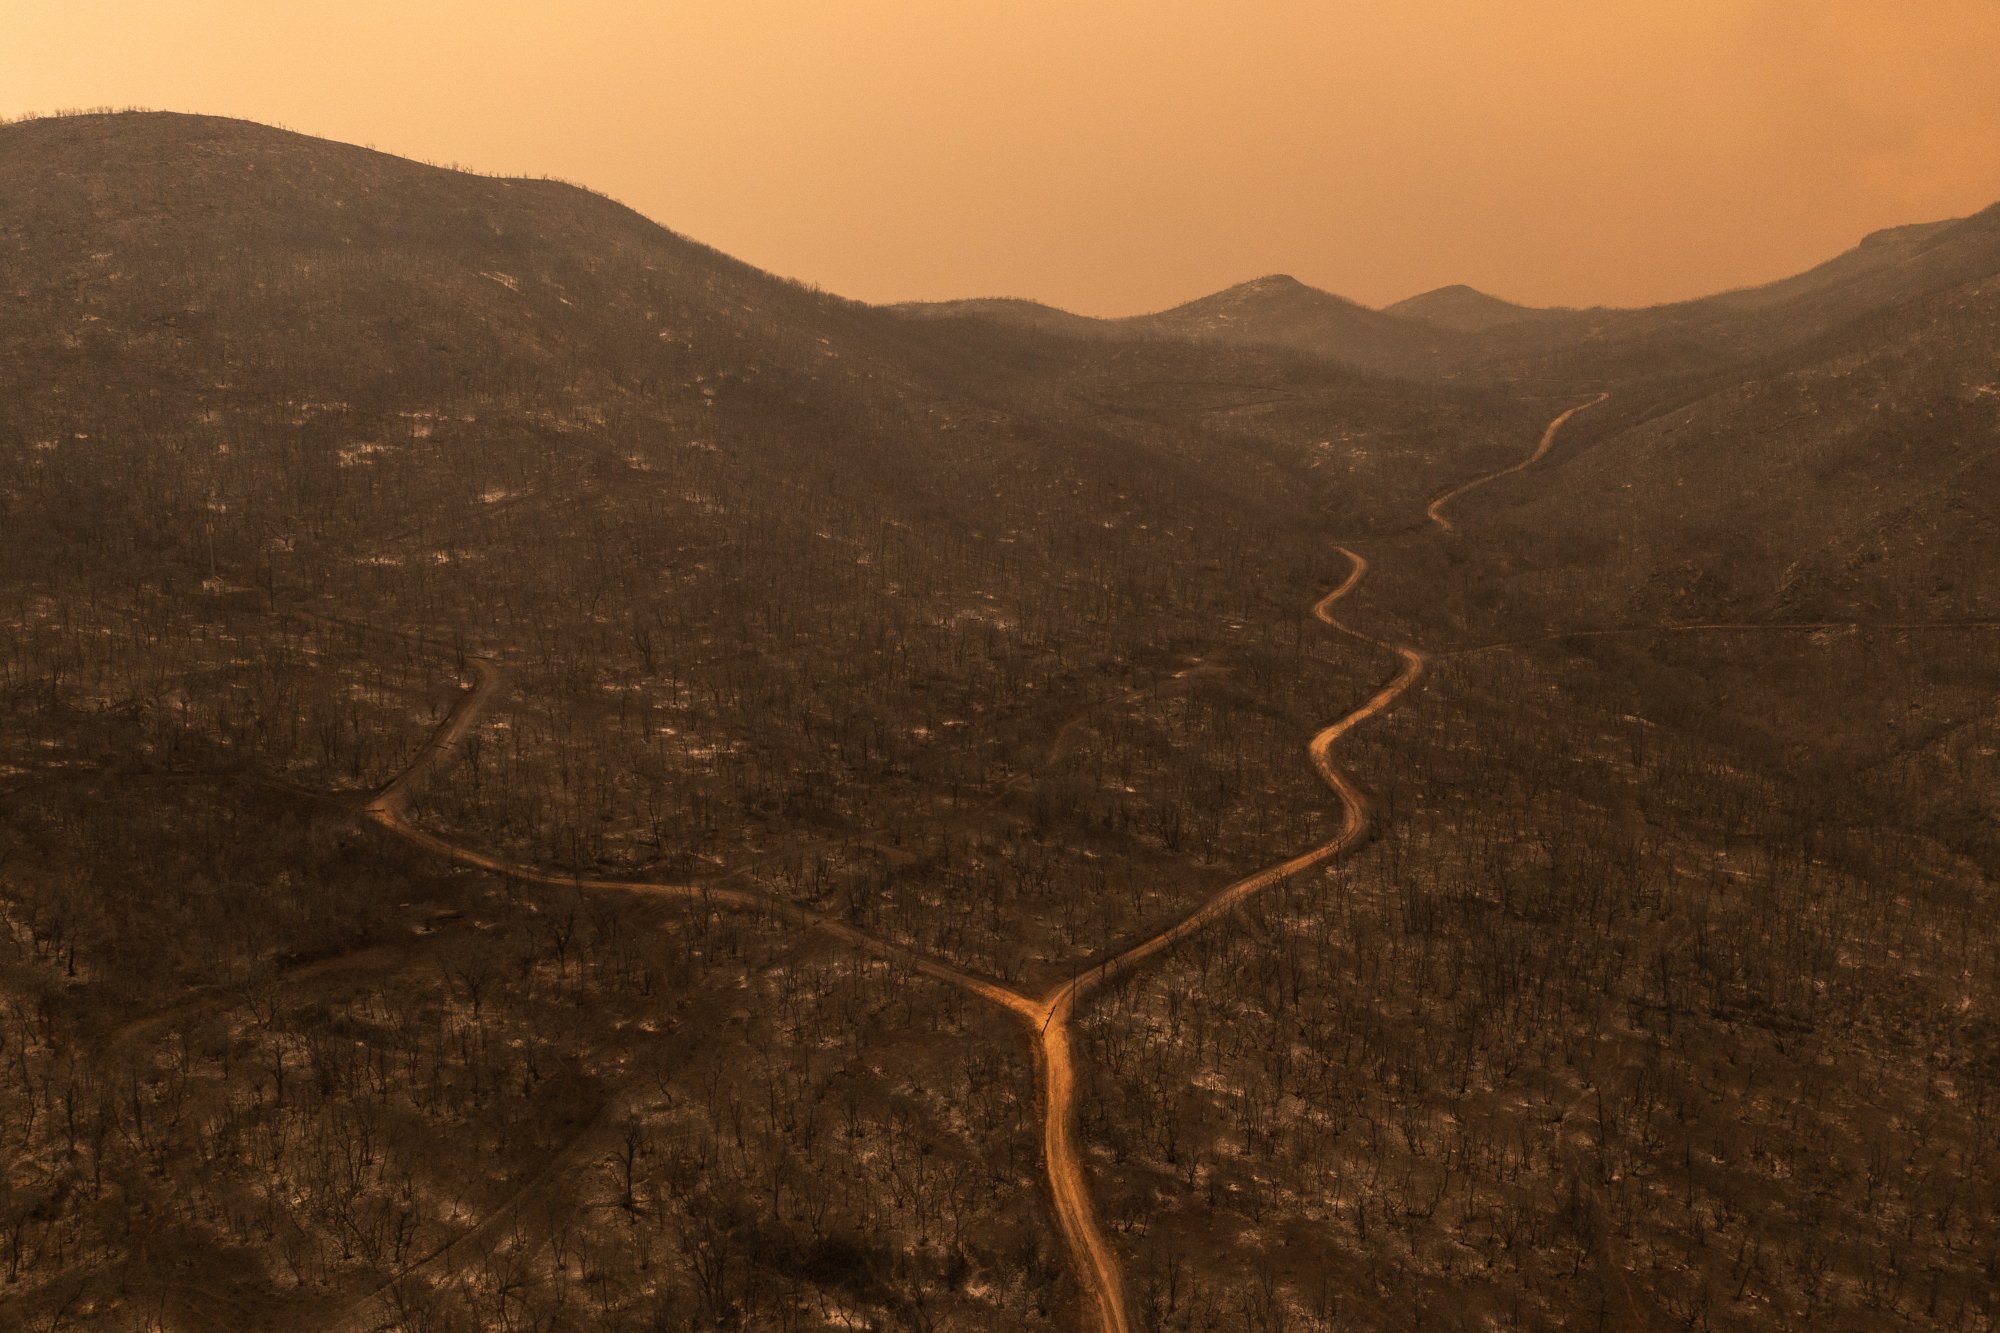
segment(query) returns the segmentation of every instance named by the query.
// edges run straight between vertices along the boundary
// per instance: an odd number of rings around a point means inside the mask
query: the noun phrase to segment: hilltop
[[[1461,284],[1453,284],[1426,292],[1384,307],[1384,313],[1463,333],[1479,333],[1489,329],[1562,313],[1517,305]]]
[[[1152,315],[1135,317],[1123,322],[1128,328],[1216,343],[1284,346],[1366,369],[1405,374],[1432,374],[1444,363],[1451,340],[1437,331],[1369,308],[1283,274],[1256,279]]]

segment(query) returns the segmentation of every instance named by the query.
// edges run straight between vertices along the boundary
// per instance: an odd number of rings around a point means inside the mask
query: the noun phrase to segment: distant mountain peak
[[[1388,314],[1463,333],[1473,333],[1534,318],[1546,312],[1512,303],[1461,283],[1443,286],[1385,307]]]
[[[1219,312],[1244,307],[1314,309],[1333,306],[1362,310],[1366,308],[1346,298],[1306,283],[1289,274],[1275,273],[1249,280],[1185,303],[1175,310]]]
[[[1237,285],[1217,295],[1231,294],[1279,296],[1306,295],[1314,297],[1334,297],[1341,300],[1346,299],[1304,282],[1289,274],[1277,273],[1255,278]]]
[[[1256,291],[1316,290],[1289,274],[1274,273],[1249,280],[1229,290]]]
[[[1283,346],[1358,367],[1398,374],[1429,370],[1439,362],[1447,333],[1376,311],[1346,298],[1308,284],[1289,274],[1273,272],[1159,312],[1118,321],[1125,328],[1205,340]]]

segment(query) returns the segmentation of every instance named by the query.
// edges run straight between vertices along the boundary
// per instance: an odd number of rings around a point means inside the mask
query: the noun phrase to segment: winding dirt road
[[[1308,747],[1314,765],[1340,801],[1344,817],[1337,835],[1322,844],[1229,884],[1179,921],[1035,999],[991,981],[768,894],[723,886],[589,878],[548,872],[451,842],[408,821],[407,808],[412,789],[449,760],[504,686],[504,672],[491,658],[470,658],[475,684],[462,694],[417,757],[366,804],[365,815],[403,839],[445,859],[531,883],[588,890],[675,896],[767,914],[798,927],[822,932],[869,953],[951,984],[1015,1014],[1034,1034],[1044,1117],[1043,1147],[1052,1200],[1079,1282],[1091,1296],[1102,1333],[1130,1333],[1120,1265],[1097,1220],[1082,1160],[1075,1143],[1076,1075],[1069,1022],[1078,1000],[1197,933],[1258,892],[1342,854],[1361,842],[1370,827],[1368,799],[1333,762],[1332,747],[1347,731],[1391,707],[1423,674],[1425,658],[1417,649],[1376,639],[1345,626],[1330,609],[1359,585],[1369,566],[1364,556],[1342,547],[1351,569],[1345,579],[1311,608],[1322,623],[1402,658],[1399,671],[1364,703],[1315,735]]]
[[[1353,630],[1334,617],[1329,609],[1358,585],[1369,567],[1363,556],[1341,547],[1351,566],[1347,578],[1312,607],[1316,618],[1351,637],[1398,654],[1403,664],[1393,678],[1359,707],[1317,733],[1308,746],[1312,761],[1343,807],[1342,827],[1331,840],[1231,883],[1173,925],[1059,986],[1041,1003],[1045,1014],[1038,1031],[1038,1062],[1043,1084],[1045,1164],[1058,1217],[1078,1278],[1094,1296],[1101,1333],[1129,1333],[1119,1263],[1096,1220],[1083,1166],[1071,1136],[1075,1117],[1075,1074],[1069,1039],[1069,1021],[1078,1000],[1202,930],[1263,889],[1345,853],[1364,839],[1370,823],[1368,799],[1332,761],[1332,746],[1349,730],[1389,708],[1421,678],[1425,659],[1417,649],[1388,643]]]
[[[696,899],[716,907],[735,907],[772,916],[798,927],[823,932],[876,956],[953,984],[1027,1017],[1035,1009],[1034,1002],[1008,988],[773,895],[716,884],[690,884],[583,877],[546,871],[457,844],[410,823],[406,813],[411,788],[443,764],[477,723],[505,682],[501,667],[489,658],[470,658],[477,679],[473,688],[464,692],[418,757],[364,806],[366,816],[412,844],[450,860],[529,883],[586,890]]]
[[[1608,391],[1589,402],[1577,405],[1560,414],[1548,425],[1536,448],[1530,456],[1517,463],[1471,480],[1437,497],[1427,507],[1427,517],[1444,531],[1454,531],[1454,525],[1443,513],[1444,506],[1467,493],[1506,476],[1521,472],[1542,460],[1551,448],[1560,429],[1576,414],[1609,399]]]
[[[1130,1333],[1121,1266],[1099,1223],[1075,1137],[1077,1077],[1069,1024],[1079,1001],[1210,926],[1258,892],[1354,849],[1371,827],[1369,799],[1334,762],[1333,747],[1351,729],[1391,708],[1423,675],[1427,657],[1418,649],[1369,636],[1337,620],[1331,609],[1358,586],[1370,568],[1364,556],[1342,547],[1351,569],[1340,584],[1313,604],[1313,616],[1336,631],[1397,656],[1401,664],[1393,676],[1361,705],[1315,734],[1307,747],[1313,764],[1342,807],[1342,824],[1335,836],[1315,847],[1228,884],[1172,925],[1079,974],[1037,999],[770,894],[718,884],[682,884],[590,878],[552,873],[457,844],[410,823],[407,812],[411,790],[450,758],[503,686],[504,672],[492,658],[470,658],[475,678],[416,757],[364,806],[366,817],[414,845],[456,862],[531,883],[596,891],[675,896],[765,914],[799,928],[818,931],[873,955],[953,985],[1010,1012],[1023,1022],[1035,1041],[1044,1122],[1043,1150],[1051,1197],[1076,1278],[1094,1307],[1099,1333]],[[1442,529],[1452,529],[1441,508],[1453,499],[1501,477],[1521,471],[1546,455],[1561,427],[1576,413],[1605,400],[1602,394],[1555,417],[1528,459],[1461,485],[1432,501],[1426,512]]]

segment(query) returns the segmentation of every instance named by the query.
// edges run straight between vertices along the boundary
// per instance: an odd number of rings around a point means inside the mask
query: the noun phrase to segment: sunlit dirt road
[[[366,803],[366,817],[412,844],[459,863],[531,883],[596,891],[675,896],[767,915],[793,926],[815,931],[959,988],[1010,1012],[1023,1022],[1035,1040],[1044,1124],[1043,1149],[1051,1199],[1077,1281],[1093,1310],[1099,1333],[1131,1333],[1118,1256],[1101,1229],[1075,1136],[1077,1077],[1069,1024],[1078,1002],[1204,929],[1262,890],[1349,852],[1365,838],[1371,824],[1369,799],[1334,762],[1334,746],[1348,731],[1391,708],[1421,679],[1427,658],[1415,647],[1387,642],[1353,629],[1336,618],[1331,609],[1359,585],[1370,567],[1364,556],[1341,547],[1351,566],[1343,581],[1312,606],[1321,623],[1401,659],[1395,674],[1366,701],[1316,734],[1307,746],[1312,762],[1342,807],[1341,827],[1331,840],[1230,883],[1173,924],[1067,980],[1038,999],[766,893],[721,883],[701,885],[588,878],[548,872],[457,844],[413,824],[406,816],[411,790],[426,777],[446,764],[503,687],[504,673],[492,658],[471,658],[475,679],[411,763]],[[1442,529],[1452,529],[1442,506],[1479,486],[1530,466],[1545,455],[1569,418],[1606,397],[1568,409],[1549,424],[1534,452],[1524,461],[1469,481],[1432,501],[1426,512]]]
[[[410,823],[406,811],[411,790],[448,761],[503,687],[505,675],[492,659],[472,658],[475,684],[461,696],[416,758],[364,806],[367,817],[420,848],[457,862],[527,882],[589,890],[676,896],[767,914],[799,927],[826,933],[867,952],[954,985],[1013,1013],[1035,1034],[1044,1121],[1043,1148],[1052,1199],[1077,1278],[1096,1307],[1098,1327],[1106,1333],[1129,1333],[1120,1264],[1098,1223],[1083,1164],[1074,1141],[1076,1077],[1068,1024],[1078,1000],[1203,929],[1257,892],[1347,852],[1365,836],[1369,825],[1368,800],[1332,761],[1333,746],[1347,731],[1392,706],[1422,676],[1423,654],[1355,631],[1334,618],[1331,608],[1359,585],[1369,566],[1364,557],[1342,547],[1351,567],[1346,578],[1312,607],[1318,620],[1359,640],[1391,651],[1402,659],[1398,672],[1364,703],[1315,735],[1308,748],[1313,762],[1340,802],[1343,818],[1339,831],[1329,841],[1227,885],[1177,923],[1065,982],[1039,1000],[771,895],[733,887],[587,878],[557,874],[464,847]]]
[[[1425,668],[1426,656],[1415,647],[1390,643],[1350,628],[1334,616],[1331,609],[1358,586],[1370,567],[1364,556],[1342,547],[1351,567],[1346,578],[1312,607],[1315,618],[1350,637],[1398,655],[1402,663],[1395,675],[1362,705],[1314,735],[1308,749],[1315,766],[1342,806],[1343,826],[1332,840],[1231,883],[1175,924],[1064,983],[1042,1001],[1045,1015],[1039,1028],[1038,1064],[1043,1083],[1045,1161],[1058,1220],[1070,1249],[1074,1272],[1096,1301],[1101,1333],[1129,1333],[1119,1265],[1097,1222],[1082,1164],[1073,1141],[1075,1077],[1067,1026],[1077,1001],[1205,928],[1260,891],[1348,852],[1368,834],[1369,800],[1333,762],[1333,747],[1348,731],[1389,709],[1418,682]],[[1427,515],[1446,531],[1453,527],[1441,508],[1450,501],[1503,476],[1522,471],[1546,455],[1563,425],[1575,414],[1608,398],[1604,395],[1564,411],[1547,426],[1534,452],[1521,462],[1464,483],[1431,502]]]
[[[1043,1084],[1045,1162],[1056,1211],[1078,1278],[1095,1299],[1102,1333],[1127,1333],[1128,1325],[1119,1264],[1097,1222],[1084,1171],[1072,1137],[1075,1114],[1075,1075],[1069,1038],[1069,1020],[1077,1001],[1090,991],[1115,980],[1206,927],[1261,890],[1349,851],[1366,835],[1369,825],[1368,800],[1332,762],[1333,745],[1349,730],[1389,708],[1416,683],[1424,669],[1424,655],[1410,647],[1390,644],[1350,629],[1333,616],[1330,608],[1356,588],[1369,567],[1365,558],[1342,547],[1351,566],[1347,579],[1313,605],[1313,614],[1324,623],[1366,643],[1392,651],[1402,659],[1399,671],[1362,705],[1316,734],[1308,746],[1313,763],[1339,800],[1343,814],[1341,829],[1327,842],[1229,884],[1175,924],[1057,987],[1042,1003],[1044,1016],[1039,1028],[1038,1062]]]
[[[1600,393],[1597,398],[1569,409],[1558,416],[1548,425],[1535,450],[1522,461],[1491,473],[1482,475],[1446,492],[1430,502],[1427,508],[1428,518],[1443,530],[1452,531],[1455,525],[1443,514],[1443,508],[1453,500],[1503,477],[1523,471],[1541,460],[1551,448],[1560,429],[1576,414],[1609,399],[1609,393]]]
[[[367,817],[421,848],[454,861],[526,882],[585,890],[690,898],[718,907],[732,907],[773,916],[790,924],[826,933],[864,951],[960,987],[1026,1017],[1038,1011],[1032,1001],[1003,986],[769,894],[717,884],[689,884],[582,877],[546,871],[459,845],[410,823],[406,815],[410,788],[444,763],[480,719],[505,682],[500,666],[489,658],[471,658],[477,678],[473,688],[463,694],[415,760],[363,807]]]

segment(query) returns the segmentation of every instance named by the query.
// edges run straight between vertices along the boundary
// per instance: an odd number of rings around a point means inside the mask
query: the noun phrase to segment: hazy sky
[[[1968,213],[2000,197],[2000,0],[754,0],[341,0],[0,0],[0,114],[114,103],[235,115],[489,171],[557,175],[597,187],[667,225],[770,269],[868,300],[1026,294],[1092,314],[1137,313],[1275,270],[1377,305],[1455,280],[1533,303],[1643,303],[1767,279],[1811,265],[1878,226]]]

